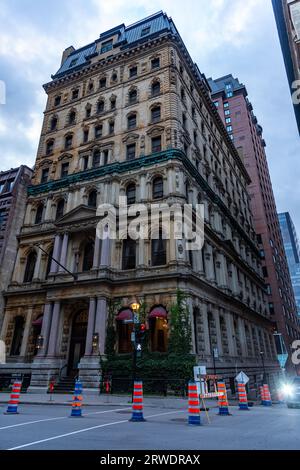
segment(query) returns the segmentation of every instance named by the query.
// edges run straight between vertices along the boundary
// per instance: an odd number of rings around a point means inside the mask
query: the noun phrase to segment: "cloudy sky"
[[[0,79],[5,81],[7,88],[7,104],[0,106],[0,171],[24,163],[30,166],[34,164],[45,103],[45,97],[42,85],[50,80],[50,75],[58,70],[63,49],[70,45],[78,48],[96,39],[100,33],[121,23],[130,24],[161,9],[172,17],[192,57],[206,76],[215,78],[231,73],[245,83],[257,117],[264,129],[269,164],[278,211],[290,211],[300,237],[300,163],[300,140],[297,131],[274,18],[270,0],[157,0],[41,0],[0,0]]]

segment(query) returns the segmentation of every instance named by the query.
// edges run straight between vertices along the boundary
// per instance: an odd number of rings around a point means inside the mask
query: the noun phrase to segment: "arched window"
[[[97,112],[98,114],[103,112],[104,110],[104,100],[99,100],[97,104]]]
[[[54,145],[54,139],[50,139],[52,140],[48,140],[46,144],[46,154],[49,155],[53,153]]]
[[[153,97],[159,95],[160,93],[160,82],[158,81],[156,81],[152,83],[151,92],[151,93]]]
[[[18,316],[15,318],[14,325],[14,330],[13,337],[10,354],[12,356],[16,356],[20,355],[20,353],[24,331],[25,321],[23,316]]]
[[[93,164],[92,162],[93,167],[99,167],[100,165],[100,159],[101,155],[99,150],[95,150],[93,154]]]
[[[45,278],[47,279],[49,275],[51,268],[53,253],[53,248],[51,248],[48,254],[47,263]]]
[[[69,114],[69,118],[68,123],[71,125],[75,123],[76,119],[76,113],[73,109]]]
[[[44,209],[44,205],[42,204],[41,204],[37,207],[35,219],[35,224],[40,224],[42,222]]]
[[[95,208],[97,204],[97,192],[96,190],[92,190],[89,194],[88,199],[88,205],[89,207],[93,207]]]
[[[54,115],[51,119],[50,124],[50,130],[53,131],[56,129],[58,121],[58,118],[55,116]]]
[[[133,90],[130,90],[128,97],[129,95],[129,104],[132,104],[137,102],[137,90],[135,89],[131,89]]]
[[[123,240],[122,266],[122,269],[125,270],[131,269],[135,269],[136,265],[136,241],[130,238]]]
[[[160,106],[156,106],[151,109],[151,121],[152,123],[156,123],[156,122],[160,121],[161,117],[161,108]]]
[[[163,178],[161,177],[157,177],[153,180],[152,191],[153,195],[153,199],[163,198]]]
[[[37,255],[35,251],[33,251],[28,255],[25,271],[24,278],[24,282],[32,282],[34,274],[37,259]]]
[[[134,183],[130,183],[127,187],[126,190],[127,204],[134,204],[136,201],[136,186]]]
[[[159,238],[157,239],[152,239],[151,248],[151,256],[152,266],[160,266],[165,265],[167,261],[166,254],[166,239],[163,239],[162,232],[160,228],[159,234]]]
[[[64,214],[64,211],[65,203],[64,199],[60,199],[57,204],[56,213],[56,220],[60,219]]]
[[[118,343],[118,353],[130,353],[132,350],[131,334],[133,329],[133,323],[125,323],[125,320],[131,320],[133,316],[132,311],[128,308],[121,310],[118,314],[116,318],[117,327]]]
[[[91,270],[93,265],[94,247],[94,242],[92,241],[88,241],[90,242],[87,242],[84,248],[83,259],[82,271],[85,272],[89,271]]]
[[[155,306],[151,311],[149,315],[149,326],[150,334],[151,352],[167,352],[168,328],[167,312],[164,307],[160,306]]]
[[[130,114],[127,119],[127,126],[128,130],[130,130],[135,129],[137,124],[136,113],[132,113],[134,114]]]

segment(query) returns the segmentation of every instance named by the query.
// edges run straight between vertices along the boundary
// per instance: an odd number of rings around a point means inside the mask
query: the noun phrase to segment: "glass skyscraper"
[[[289,213],[287,212],[279,214],[279,219],[283,240],[288,263],[293,287],[294,292],[296,300],[298,314],[300,317],[300,247],[296,232],[295,227]]]

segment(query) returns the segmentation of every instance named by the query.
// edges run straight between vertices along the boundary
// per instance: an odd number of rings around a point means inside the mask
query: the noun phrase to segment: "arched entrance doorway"
[[[68,375],[76,375],[78,369],[78,365],[85,352],[86,337],[87,333],[88,314],[89,313],[85,310],[78,312],[74,317],[72,323],[72,327],[70,345],[69,351],[68,370]]]

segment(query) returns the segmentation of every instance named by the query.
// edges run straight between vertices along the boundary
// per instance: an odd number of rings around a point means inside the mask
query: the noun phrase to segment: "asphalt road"
[[[106,406],[94,406],[83,409],[84,418],[69,418],[70,407],[54,405],[19,405],[19,415],[4,415],[7,406],[0,405],[0,450],[135,450],[139,449],[176,450],[187,450],[191,449],[204,450],[300,450],[300,409],[287,409],[285,405],[275,405],[271,408],[257,406],[248,411],[241,411],[236,407],[231,407],[232,416],[217,416],[217,408],[210,409],[211,424],[208,424],[204,413],[201,413],[202,427],[196,427],[187,425],[187,410],[145,407],[143,416],[148,420],[143,423],[128,422],[131,416],[130,407]]]

